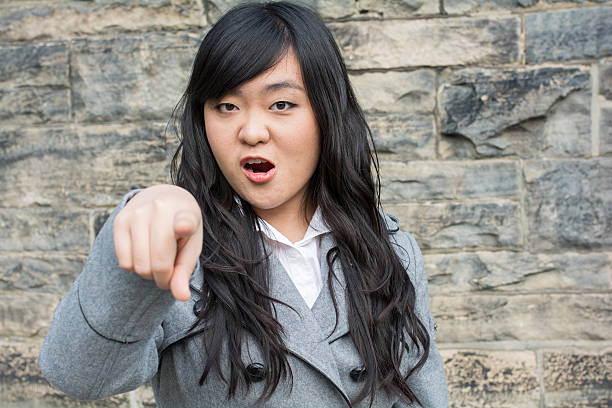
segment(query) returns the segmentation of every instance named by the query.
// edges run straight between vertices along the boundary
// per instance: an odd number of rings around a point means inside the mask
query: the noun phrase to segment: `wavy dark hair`
[[[292,48],[298,59],[307,93],[319,127],[321,152],[318,166],[309,183],[307,199],[319,207],[335,241],[335,247],[325,256],[329,267],[328,286],[332,291],[333,265],[339,262],[347,284],[346,295],[350,334],[366,369],[364,385],[355,403],[369,396],[371,405],[378,387],[408,403],[418,400],[405,380],[427,360],[430,340],[426,329],[415,313],[415,290],[392,244],[383,217],[380,213],[378,163],[369,128],[351,87],[342,57],[330,32],[316,13],[302,6],[284,2],[246,4],[236,7],[223,16],[206,35],[197,53],[188,86],[173,115],[180,143],[172,161],[172,182],[191,192],[201,207],[205,240],[200,258],[204,276],[201,291],[207,301],[194,326],[205,323],[208,335],[203,337],[207,355],[200,385],[214,368],[228,385],[228,398],[233,398],[240,384],[252,386],[240,353],[245,337],[250,334],[259,342],[266,369],[266,381],[260,400],[268,400],[282,379],[293,381],[282,336],[284,330],[275,318],[274,307],[276,300],[269,296],[268,262],[261,235],[255,228],[257,217],[248,202],[237,203],[235,193],[221,172],[208,143],[204,123],[204,103],[210,98],[216,99],[270,68]],[[421,356],[415,366],[402,374],[399,363],[410,347],[420,351]],[[221,373],[220,351],[225,346],[229,360],[229,379]]]

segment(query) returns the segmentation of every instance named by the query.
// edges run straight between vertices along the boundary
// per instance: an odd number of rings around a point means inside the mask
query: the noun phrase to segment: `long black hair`
[[[419,401],[405,380],[427,360],[430,340],[425,327],[415,314],[415,290],[391,242],[383,217],[379,211],[378,163],[369,129],[351,87],[341,55],[331,34],[317,14],[307,8],[286,2],[246,4],[233,8],[216,23],[205,37],[196,56],[189,84],[174,114],[180,143],[172,162],[173,181],[193,194],[201,207],[205,236],[200,262],[204,272],[201,291],[207,301],[195,325],[205,323],[209,329],[203,338],[207,356],[200,385],[214,368],[228,384],[228,399],[234,396],[240,383],[250,388],[251,382],[241,357],[241,348],[246,336],[250,334],[259,342],[266,369],[266,382],[260,399],[267,400],[281,381],[292,377],[282,336],[283,329],[274,316],[275,299],[270,298],[268,265],[261,235],[255,228],[257,217],[247,201],[238,204],[233,190],[222,174],[207,141],[204,123],[204,102],[211,98],[216,99],[272,67],[292,48],[298,59],[307,93],[319,127],[321,152],[318,166],[309,183],[307,199],[319,207],[335,241],[335,246],[325,257],[330,270],[328,287],[332,290],[333,265],[339,262],[347,284],[346,294],[350,333],[367,372],[364,385],[356,401],[369,397],[371,403],[378,387],[408,402]],[[420,351],[420,360],[406,372],[400,371],[400,361],[410,349]],[[220,350],[226,347],[230,370],[229,379],[221,373]]]

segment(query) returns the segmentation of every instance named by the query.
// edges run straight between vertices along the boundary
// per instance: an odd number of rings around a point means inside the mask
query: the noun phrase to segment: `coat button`
[[[355,368],[350,371],[350,375],[351,379],[355,382],[363,382],[365,379],[367,375],[367,371],[365,367],[366,366],[360,366]]]
[[[265,369],[263,364],[259,363],[251,363],[246,367],[247,374],[249,378],[252,382],[258,382],[264,379],[265,377]]]
[[[193,312],[195,316],[199,316],[201,312],[201,309],[202,303],[201,299],[199,299],[194,303],[193,308]]]

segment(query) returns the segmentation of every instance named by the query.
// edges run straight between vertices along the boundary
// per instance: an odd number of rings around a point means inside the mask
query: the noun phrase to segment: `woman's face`
[[[238,195],[250,203],[257,215],[270,222],[298,214],[306,195],[308,184],[317,166],[320,153],[319,129],[303,83],[300,66],[293,51],[289,49],[285,56],[273,67],[218,99],[206,101],[204,108],[205,129],[212,152],[223,174]]]

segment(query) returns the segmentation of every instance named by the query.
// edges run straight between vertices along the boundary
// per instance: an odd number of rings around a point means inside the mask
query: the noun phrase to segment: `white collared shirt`
[[[312,308],[323,286],[319,256],[321,236],[330,231],[323,219],[318,207],[313,216],[303,239],[297,242],[293,243],[265,220],[259,218],[259,229],[267,239],[273,252],[278,258],[308,306]]]

